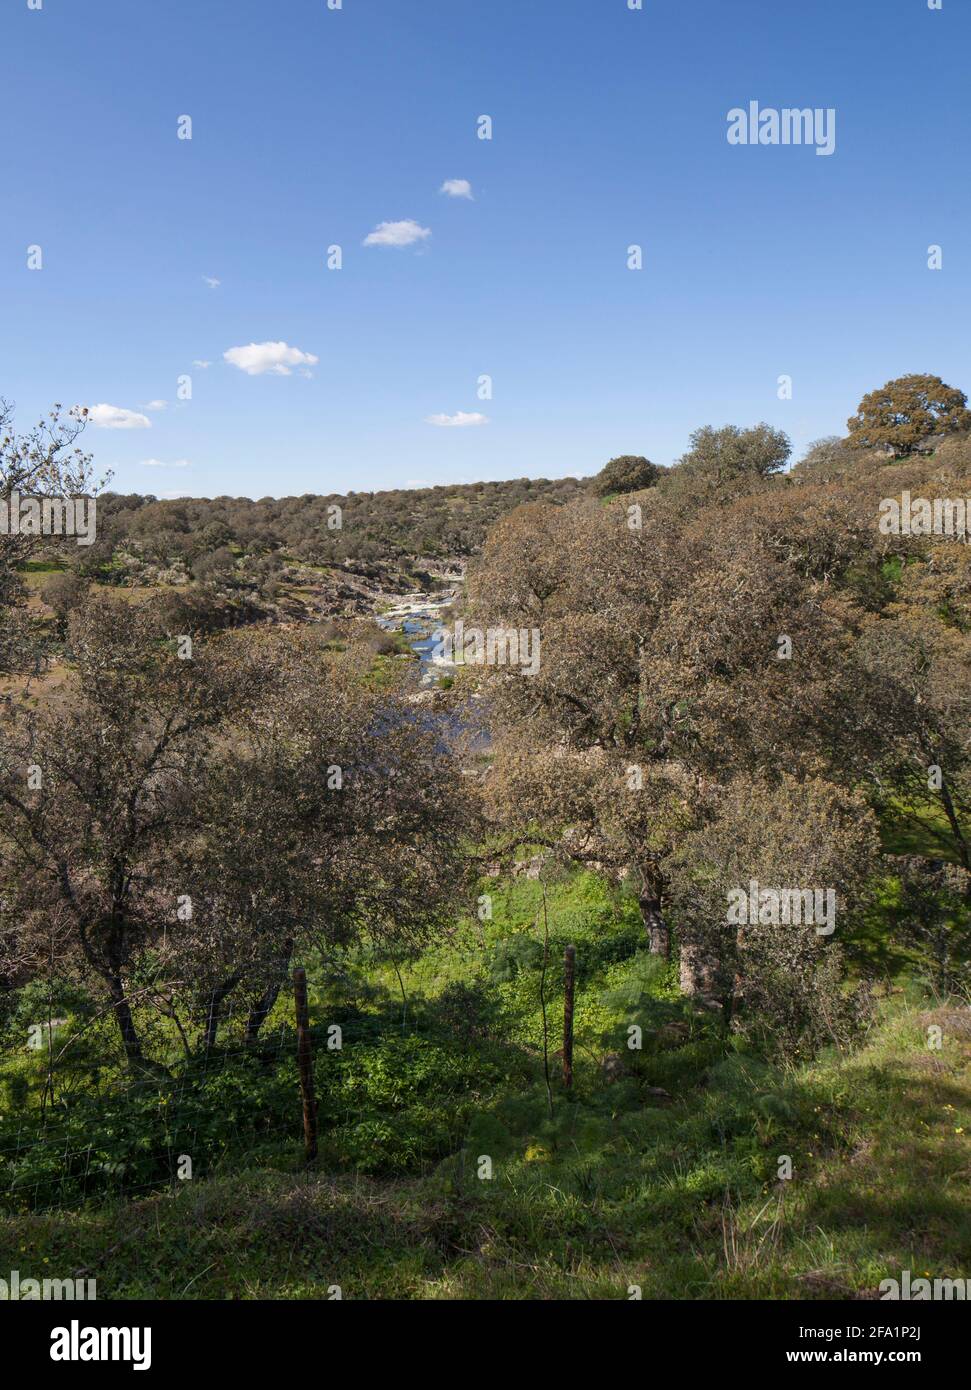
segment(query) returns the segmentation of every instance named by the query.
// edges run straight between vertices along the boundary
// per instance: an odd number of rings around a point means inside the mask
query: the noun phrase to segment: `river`
[[[456,667],[436,655],[438,645],[437,634],[442,613],[453,603],[457,595],[457,590],[451,590],[444,598],[419,591],[404,596],[399,603],[379,616],[376,621],[385,630],[398,631],[412,640],[410,644],[420,661],[420,682],[423,687],[435,685],[443,677],[452,673]]]

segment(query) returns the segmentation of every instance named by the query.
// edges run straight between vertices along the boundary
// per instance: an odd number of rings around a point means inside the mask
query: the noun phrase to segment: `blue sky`
[[[966,96],[971,14],[962,0],[812,0],[646,0],[640,12],[620,0],[346,0],[337,12],[323,0],[123,0],[2,0],[0,37],[4,61],[0,278],[0,394],[15,402],[21,428],[54,402],[108,405],[145,417],[151,428],[89,428],[85,442],[120,491],[268,496],[526,476],[589,475],[615,454],[634,451],[669,464],[699,425],[767,421],[788,430],[796,446],[841,429],[863,392],[907,371],[931,371],[968,390],[971,103]],[[729,146],[726,113],[753,100],[765,107],[836,108],[837,151],[823,158],[811,147]],[[318,361],[249,374],[223,355],[250,344],[281,343]],[[429,233],[406,247],[361,244],[381,222],[413,221]],[[485,414],[484,424],[437,426],[430,417]],[[468,180],[472,198],[442,194],[444,180]],[[627,269],[628,245],[643,246],[644,269]],[[926,268],[929,245],[943,247],[943,271]],[[343,269],[327,270],[327,246],[342,246]],[[493,117],[493,140],[477,139],[479,115]],[[27,247],[42,247],[43,269],[27,269]],[[192,116],[192,141],[176,138],[180,115]],[[777,399],[781,374],[793,377],[793,400]],[[477,398],[479,375],[493,377],[493,399]],[[180,375],[191,375],[192,400],[176,399]]]

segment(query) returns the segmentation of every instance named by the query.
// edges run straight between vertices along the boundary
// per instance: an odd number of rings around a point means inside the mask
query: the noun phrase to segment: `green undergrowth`
[[[57,998],[56,1048],[66,1047],[52,1097],[44,1094],[47,1052],[16,1047],[3,1071],[0,1119],[0,1265],[30,1277],[97,1277],[99,1297],[227,1298],[362,1298],[558,1298],[847,1297],[873,1294],[881,1279],[903,1271],[966,1275],[971,1241],[971,1011],[905,983],[886,993],[864,1046],[795,1068],[745,1050],[717,1014],[679,997],[671,967],[647,954],[636,903],[589,873],[545,885],[523,874],[483,883],[483,915],[457,924],[451,940],[397,960],[362,950],[307,958],[320,1148],[313,1164],[303,1160],[291,1000],[281,997],[257,1050],[246,1054],[234,1020],[210,1057],[187,1061],[170,1038],[169,1077],[134,1077],[103,1061],[108,1037],[79,994]],[[576,947],[575,1079],[570,1093],[562,1082],[563,954]],[[25,997],[3,1025],[14,1039],[41,1001]]]

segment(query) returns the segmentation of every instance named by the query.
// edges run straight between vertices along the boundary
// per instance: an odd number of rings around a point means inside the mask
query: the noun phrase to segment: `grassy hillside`
[[[635,907],[592,875],[577,875],[546,890],[546,950],[542,885],[523,876],[492,886],[493,919],[460,924],[452,941],[407,962],[352,955],[309,961],[322,1141],[317,1164],[303,1168],[290,1001],[281,1000],[260,1058],[243,1059],[231,1040],[198,1077],[172,1057],[176,1079],[126,1089],[122,1078],[83,1062],[99,1023],[68,1016],[57,1035],[59,1045],[79,1029],[75,1059],[63,1076],[39,1146],[36,1114],[45,1059],[23,1049],[6,1071],[7,1096],[18,1101],[0,1130],[11,1213],[0,1223],[0,1267],[82,1272],[99,1280],[99,1297],[324,1297],[335,1283],[347,1298],[626,1298],[633,1284],[647,1297],[872,1297],[880,1280],[902,1270],[967,1275],[971,1239],[971,1011],[926,1000],[913,985],[886,995],[865,1045],[852,1056],[831,1053],[804,1067],[784,1068],[740,1048],[713,1014],[678,998],[665,968],[645,953]],[[563,946],[578,947],[577,1084],[568,1096],[559,1081]],[[193,1180],[173,1179],[180,1152],[193,1155]],[[546,1089],[543,1059],[544,997],[552,1084]],[[89,1147],[85,1165],[64,1162],[80,1138]],[[343,1029],[343,1049],[327,1050],[328,1028]],[[643,1029],[643,1050],[626,1047],[631,1025]],[[944,1030],[941,1050],[928,1047],[928,1028]],[[792,1161],[792,1179],[777,1178],[782,1155]]]

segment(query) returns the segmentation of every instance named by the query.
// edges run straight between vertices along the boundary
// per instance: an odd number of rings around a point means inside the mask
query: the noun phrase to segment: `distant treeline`
[[[381,560],[420,555],[432,558],[467,557],[477,553],[489,528],[501,516],[527,501],[562,503],[573,499],[589,485],[587,481],[569,477],[556,480],[529,479],[371,492],[254,499],[226,497],[161,500],[151,495],[104,493],[97,499],[100,556],[131,543],[147,558],[165,564],[181,558],[188,566],[202,555],[228,546],[253,554],[281,551],[310,564]],[[333,527],[333,506],[341,507],[340,528]]]

